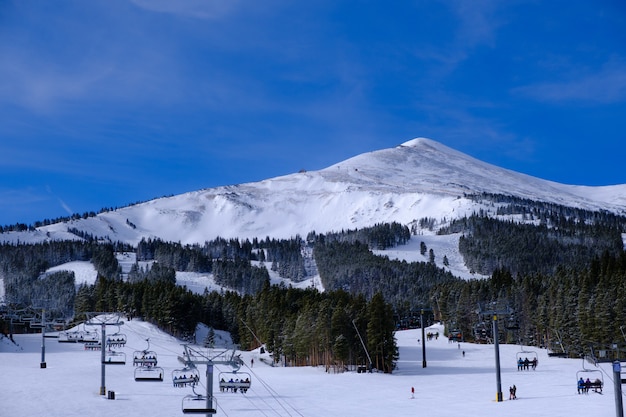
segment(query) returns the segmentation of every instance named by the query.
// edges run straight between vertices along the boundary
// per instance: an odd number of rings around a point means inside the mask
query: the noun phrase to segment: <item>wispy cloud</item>
[[[204,19],[215,19],[220,18],[230,13],[238,7],[240,0],[177,0],[173,1],[169,0],[131,0],[132,3],[139,7],[156,12],[165,13],[170,13],[183,16]]]
[[[553,82],[542,82],[519,87],[512,90],[513,94],[526,96],[539,101],[550,102],[583,102],[609,104],[626,100],[626,62],[613,60],[605,65],[598,71],[568,77],[566,80]]]
[[[37,59],[24,59],[18,53],[9,55],[13,58],[0,64],[0,77],[11,82],[0,83],[0,100],[12,102],[36,111],[43,112],[51,110],[60,101],[85,98],[93,91],[93,87],[107,77],[109,70],[102,67],[81,68],[70,70],[58,70],[54,68],[46,67]]]
[[[503,3],[493,0],[478,0],[469,2],[462,0],[452,0],[447,2],[457,17],[460,23],[457,32],[457,42],[464,47],[469,48],[485,44],[490,45],[494,44],[497,29],[505,22],[498,17],[498,8]]]

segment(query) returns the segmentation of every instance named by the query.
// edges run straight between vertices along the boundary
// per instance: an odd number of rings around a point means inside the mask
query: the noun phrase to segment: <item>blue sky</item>
[[[301,3],[288,0],[60,0],[0,1],[0,225],[23,223],[114,207],[209,187],[256,181],[298,171],[320,169],[364,152],[392,147],[416,137],[428,137],[487,162],[538,177],[568,184],[605,185],[626,183],[626,4],[621,0],[574,1],[420,0],[413,1],[319,0]]]

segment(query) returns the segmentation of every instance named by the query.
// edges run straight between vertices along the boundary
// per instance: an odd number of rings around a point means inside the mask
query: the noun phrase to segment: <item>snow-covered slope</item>
[[[495,402],[498,387],[494,363],[494,345],[482,345],[449,343],[440,324],[425,330],[439,333],[441,337],[426,342],[427,367],[423,367],[420,329],[395,332],[400,354],[394,374],[345,372],[337,374],[325,372],[325,367],[270,367],[258,350],[239,352],[245,364],[241,371],[251,375],[251,387],[246,394],[217,391],[220,373],[232,369],[223,365],[215,365],[213,383],[218,409],[216,416],[334,417],[389,416],[399,417],[427,415],[431,417],[483,416],[532,417],[550,416],[555,417],[575,416],[594,417],[615,415],[614,387],[611,363],[596,367],[586,364],[588,371],[581,374],[581,360],[548,357],[546,350],[505,344],[500,344],[502,402]],[[127,335],[127,345],[116,350],[126,354],[127,364],[106,367],[105,389],[115,393],[115,400],[107,400],[107,395],[98,395],[101,384],[100,352],[84,350],[81,343],[59,343],[54,339],[46,339],[45,369],[41,369],[41,334],[15,335],[17,347],[0,336],[0,416],[100,417],[183,416],[181,405],[185,396],[193,394],[191,388],[173,387],[172,372],[183,367],[177,360],[183,350],[179,341],[143,321],[125,321],[120,330]],[[158,364],[164,371],[164,382],[134,382],[132,360],[135,351],[146,349],[146,339],[150,340],[150,349],[157,354]],[[592,378],[601,377],[604,382],[603,396],[596,393],[578,394],[575,383],[580,374]],[[540,362],[536,370],[516,371],[516,357],[520,350],[535,351]],[[201,370],[200,393],[206,391],[205,365],[199,365]],[[516,384],[518,400],[509,401],[508,387]],[[201,343],[205,336],[199,332],[197,340]]]
[[[298,234],[303,237],[311,231],[324,232],[365,227],[378,223],[396,221],[404,224],[426,217],[450,219],[470,214],[480,207],[463,196],[483,192],[508,195],[593,210],[606,210],[622,214],[626,213],[626,185],[591,187],[565,185],[540,179],[487,164],[429,139],[417,138],[393,148],[362,154],[318,171],[302,172],[257,182],[212,188],[154,200],[85,219],[43,227],[35,232],[2,234],[0,239],[25,242],[49,239],[77,239],[68,230],[68,226],[94,235],[135,244],[143,237],[158,237],[165,240],[186,243],[204,242],[218,237],[257,238],[289,238]]]

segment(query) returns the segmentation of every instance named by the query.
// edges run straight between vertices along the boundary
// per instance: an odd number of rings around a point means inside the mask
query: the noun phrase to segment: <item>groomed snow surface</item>
[[[223,393],[217,390],[219,373],[229,371],[227,366],[214,366],[214,382],[219,416],[339,416],[343,417],[382,416],[426,416],[430,417],[491,416],[523,417],[542,416],[602,417],[616,415],[611,364],[604,364],[599,368],[586,364],[587,369],[600,369],[605,383],[603,394],[577,394],[576,385],[577,372],[583,368],[582,360],[549,358],[545,350],[500,344],[501,382],[505,402],[496,402],[495,346],[451,343],[443,336],[443,326],[435,325],[427,331],[440,332],[438,338],[426,342],[427,368],[422,367],[421,330],[398,331],[396,336],[400,351],[399,367],[393,374],[348,372],[336,374],[325,372],[324,367],[272,367],[263,362],[259,351],[240,352],[246,365],[240,371],[252,375],[252,385],[247,394]],[[81,343],[60,343],[55,339],[45,338],[45,369],[41,368],[41,334],[15,335],[16,347],[5,338],[0,340],[0,415],[8,417],[62,416],[67,417],[106,417],[182,416],[182,398],[192,393],[191,388],[174,388],[171,380],[172,370],[183,368],[176,358],[184,351],[181,342],[142,321],[132,320],[119,328],[128,338],[127,346],[116,349],[126,353],[127,364],[106,366],[106,390],[115,392],[115,399],[100,395],[101,377],[100,352],[84,350]],[[134,382],[133,352],[145,349],[150,338],[150,349],[158,354],[158,363],[165,371],[164,382]],[[517,371],[516,356],[520,350],[535,350],[539,359],[537,370]],[[517,385],[518,400],[509,400],[508,387]],[[205,388],[205,366],[201,365],[201,393]],[[118,330],[114,327],[107,329],[108,334]]]

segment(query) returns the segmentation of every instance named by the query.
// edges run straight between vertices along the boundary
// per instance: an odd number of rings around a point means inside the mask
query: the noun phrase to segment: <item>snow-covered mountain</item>
[[[76,235],[68,232],[69,227],[97,236],[134,244],[144,237],[156,237],[185,244],[211,240],[217,237],[231,238],[287,238],[299,235],[303,237],[313,230],[320,233],[365,227],[378,223],[395,221],[406,225],[419,218],[451,219],[470,214],[479,209],[479,205],[463,196],[483,192],[513,196],[591,210],[604,210],[626,215],[626,185],[595,187],[566,185],[544,180],[488,164],[429,139],[417,138],[392,148],[362,154],[318,171],[301,172],[257,182],[212,188],[154,200],[101,214],[95,217],[42,227],[34,232],[0,234],[0,239],[24,242],[41,241],[47,239],[77,239]]]

